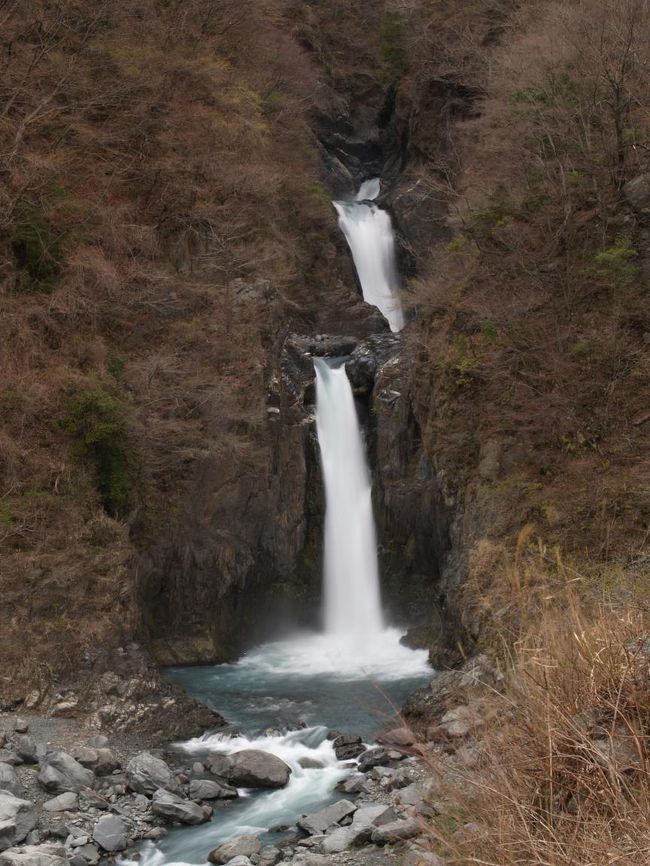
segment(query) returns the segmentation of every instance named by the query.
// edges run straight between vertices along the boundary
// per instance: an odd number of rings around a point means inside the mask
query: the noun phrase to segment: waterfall
[[[372,506],[370,477],[366,463],[365,451],[351,387],[344,365],[332,366],[322,359],[314,358],[317,388],[317,403],[316,418],[326,496],[324,588],[326,633],[362,639],[378,635],[383,628],[380,600],[375,528]]]
[[[351,251],[365,301],[379,308],[388,321],[392,332],[398,332],[405,325],[399,294],[399,284],[397,275],[394,234],[390,215],[372,202],[379,195],[380,187],[378,178],[364,182],[353,202],[336,201],[332,202],[339,216],[339,224],[345,236]]]

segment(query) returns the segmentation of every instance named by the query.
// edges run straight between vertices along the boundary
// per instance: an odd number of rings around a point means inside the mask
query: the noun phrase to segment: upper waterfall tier
[[[380,598],[376,537],[371,497],[371,487],[363,440],[357,417],[352,389],[344,366],[331,367],[323,359],[314,358],[317,387],[317,403],[316,418],[326,496],[324,594],[326,632],[339,635],[356,636],[361,640],[379,633],[383,627]]]
[[[404,318],[399,295],[399,282],[397,274],[394,234],[390,214],[370,202],[378,196],[380,190],[378,178],[363,183],[354,201],[334,201],[334,206],[339,216],[339,224],[345,236],[351,251],[365,301],[377,307],[387,319],[393,332],[398,332],[404,325]]]

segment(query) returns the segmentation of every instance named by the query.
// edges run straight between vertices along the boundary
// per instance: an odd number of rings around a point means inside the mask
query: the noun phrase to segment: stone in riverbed
[[[64,847],[52,844],[24,846],[7,850],[0,854],[0,866],[67,866],[66,852]]]
[[[14,747],[17,753],[23,761],[34,764],[39,762],[46,754],[46,749],[44,745],[36,742],[33,737],[26,735],[22,735],[15,738],[14,743]]]
[[[340,827],[326,837],[323,843],[323,848],[326,853],[339,853],[353,846],[362,845],[369,842],[375,827],[397,820],[397,815],[391,807],[380,804],[373,804],[359,807],[354,815],[351,825],[346,827]]]
[[[350,735],[339,735],[333,742],[333,746],[337,760],[341,761],[350,760],[358,757],[361,753],[365,751],[365,747],[363,746],[361,737]]]
[[[75,849],[75,856],[80,856],[91,866],[95,866],[99,863],[100,855],[98,846],[92,843],[88,843]]]
[[[358,758],[358,765],[361,772],[365,772],[375,767],[383,765],[389,762],[387,751],[380,747],[365,750]]]
[[[181,791],[180,783],[165,761],[146,752],[141,752],[130,760],[126,766],[126,775],[129,787],[136,793],[153,794],[160,789],[164,789],[173,793],[177,793]]]
[[[111,814],[105,814],[96,823],[93,830],[93,839],[106,851],[110,853],[126,850],[128,844],[127,827],[123,819],[118,816]]]
[[[98,775],[107,775],[119,768],[120,764],[110,749],[104,747],[100,748],[94,748],[86,746],[79,746],[72,750],[73,757],[83,766],[92,770]]]
[[[257,866],[275,866],[282,858],[282,852],[276,846],[264,846],[259,855]]]
[[[233,799],[239,796],[236,788],[219,782],[205,779],[191,779],[189,787],[189,795],[191,800],[200,800]]]
[[[243,835],[236,837],[212,850],[208,855],[208,860],[212,863],[221,866],[221,864],[229,864],[234,858],[242,856],[248,858],[261,852],[261,844],[257,836],[253,835]]]
[[[198,804],[183,798],[164,789],[160,789],[154,792],[152,803],[152,813],[184,824],[193,825],[202,824],[209,820],[212,812],[211,807],[203,807]]]
[[[74,792],[65,792],[47,801],[43,805],[43,809],[49,812],[55,812],[72,811],[76,809],[78,802],[78,795]]]
[[[391,822],[374,829],[371,836],[372,842],[378,845],[394,844],[417,836],[422,834],[423,828],[421,822],[413,818],[408,818]]]
[[[321,761],[308,757],[303,757],[298,760],[299,765],[304,769],[321,769],[325,766]]]
[[[311,835],[319,835],[324,833],[329,828],[337,824],[345,818],[357,811],[356,805],[346,800],[340,800],[310,815],[305,816],[297,822],[297,826],[305,832]]]
[[[232,763],[229,757],[220,753],[213,753],[208,756],[205,761],[205,767],[214,775],[225,780],[229,778],[229,774],[232,768]]]
[[[238,786],[269,788],[281,788],[287,784],[292,771],[286,763],[274,755],[258,750],[247,749],[235,753],[229,757],[231,765],[227,778],[232,783]]]
[[[25,839],[30,832],[37,826],[38,816],[36,808],[33,802],[15,796],[9,792],[0,790],[0,852],[8,849]]]
[[[366,776],[362,774],[357,774],[349,778],[343,780],[336,785],[336,790],[346,794],[357,794],[362,792],[367,782]]]
[[[48,792],[59,793],[70,791],[79,792],[85,787],[92,788],[95,780],[94,773],[80,764],[71,756],[65,752],[60,750],[47,753],[41,761],[41,767],[38,777],[39,782]]]
[[[7,763],[11,765],[19,765],[23,763],[23,759],[15,752],[8,748],[2,748],[0,751],[0,763]]]
[[[24,797],[25,792],[22,783],[12,765],[5,763],[0,763],[0,789],[8,791],[17,797]]]

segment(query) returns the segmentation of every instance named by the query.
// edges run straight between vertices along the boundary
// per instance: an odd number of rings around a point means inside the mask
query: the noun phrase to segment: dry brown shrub
[[[603,600],[587,611],[573,575],[563,581],[538,560],[534,581],[543,592],[521,590],[522,619],[526,624],[506,664],[508,686],[503,695],[490,697],[492,720],[473,744],[478,757],[469,770],[456,765],[451,773],[448,760],[431,762],[436,795],[444,801],[444,810],[430,829],[438,851],[455,863],[494,866],[606,866],[646,863],[650,855],[650,654],[647,585],[647,573],[639,572],[635,604]]]

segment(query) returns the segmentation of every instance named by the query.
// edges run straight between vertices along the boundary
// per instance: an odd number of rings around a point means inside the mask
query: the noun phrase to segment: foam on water
[[[387,628],[370,635],[352,634],[344,636],[321,633],[312,633],[291,639],[263,645],[245,655],[237,664],[243,671],[249,670],[264,675],[272,692],[274,680],[294,676],[310,679],[325,677],[332,678],[339,682],[370,680],[385,682],[398,681],[431,674],[426,650],[411,650],[400,643],[403,632],[396,628]]]

